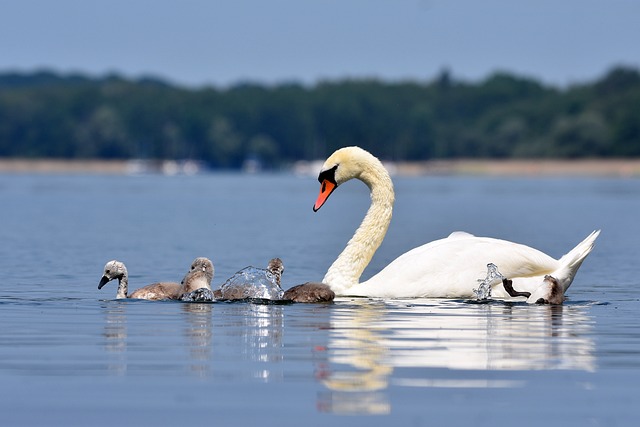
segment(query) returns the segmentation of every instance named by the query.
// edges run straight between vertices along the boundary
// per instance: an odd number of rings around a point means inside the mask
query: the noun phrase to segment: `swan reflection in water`
[[[478,379],[477,375],[465,375],[466,370],[547,370],[560,369],[593,371],[596,367],[594,352],[595,346],[590,337],[593,322],[588,312],[590,304],[569,304],[562,306],[532,306],[494,301],[486,304],[447,300],[400,300],[372,302],[368,299],[339,299],[332,310],[329,360],[332,369],[322,381],[329,391],[320,396],[320,410],[339,413],[378,414],[388,413],[391,409],[386,390],[389,386],[467,388],[520,387],[523,381],[490,379]],[[444,379],[441,369],[452,370]]]
[[[355,307],[351,304],[347,307],[335,307],[331,319],[331,329],[335,331],[330,338],[330,363],[335,364],[349,365],[356,370],[333,371],[329,370],[321,381],[331,392],[320,395],[318,406],[321,411],[337,413],[362,413],[383,415],[390,412],[389,398],[385,391],[388,386],[389,377],[394,370],[389,357],[390,348],[386,345],[381,344],[385,334],[384,318],[388,315],[384,302],[372,303],[368,300],[354,300]]]
[[[596,370],[595,347],[592,338],[593,321],[590,315],[591,303],[569,302],[562,306],[534,305],[494,301],[483,304],[454,300],[412,299],[404,300],[379,300],[364,298],[341,298],[331,305],[301,306],[240,303],[183,303],[180,308],[185,322],[179,322],[156,311],[161,307],[174,314],[173,304],[153,306],[155,315],[148,321],[149,312],[137,310],[127,313],[134,305],[117,301],[105,302],[106,322],[104,327],[105,349],[109,354],[108,370],[118,376],[130,370],[143,369],[137,356],[128,361],[127,317],[142,313],[145,317],[144,328],[132,335],[134,342],[147,333],[147,326],[164,331],[160,337],[181,335],[185,338],[176,342],[187,357],[175,364],[198,376],[253,379],[261,381],[286,381],[285,372],[289,378],[303,378],[310,374],[308,364],[295,362],[308,359],[309,344],[312,348],[311,359],[317,383],[320,387],[317,404],[319,410],[333,413],[384,414],[391,412],[390,387],[453,388],[521,387],[525,380],[501,379],[488,371],[515,370],[571,370],[592,371]],[[293,345],[285,346],[285,334]],[[479,371],[487,371],[487,375],[478,375]]]

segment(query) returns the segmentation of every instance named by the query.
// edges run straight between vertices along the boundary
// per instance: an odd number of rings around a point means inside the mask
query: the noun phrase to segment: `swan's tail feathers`
[[[563,286],[564,292],[568,289],[572,282],[574,277],[582,263],[587,256],[593,249],[596,240],[600,233],[600,230],[595,230],[587,237],[569,252],[559,259],[560,266],[558,273]]]

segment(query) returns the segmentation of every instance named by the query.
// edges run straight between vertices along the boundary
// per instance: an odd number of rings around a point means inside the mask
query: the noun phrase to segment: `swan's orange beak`
[[[326,179],[321,182],[320,192],[316,201],[313,208],[314,212],[318,211],[326,201],[332,192],[337,188],[336,184]]]

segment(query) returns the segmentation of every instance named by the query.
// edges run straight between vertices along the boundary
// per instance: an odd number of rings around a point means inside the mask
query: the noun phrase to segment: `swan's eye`
[[[107,274],[110,274],[111,272],[108,268],[106,271]]]
[[[338,165],[336,165],[329,169],[324,171],[320,173],[318,177],[318,181],[321,183],[326,180],[334,184],[336,184],[335,175],[337,168],[338,170]],[[324,186],[323,189],[324,191]]]

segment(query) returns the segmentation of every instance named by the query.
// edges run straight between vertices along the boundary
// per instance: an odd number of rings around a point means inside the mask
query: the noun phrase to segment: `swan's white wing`
[[[454,231],[446,238],[449,239],[454,239],[463,238],[476,237],[472,234],[467,232],[461,231]]]
[[[509,278],[540,276],[553,272],[558,267],[558,261],[540,251],[527,246],[502,240],[456,233],[453,237],[437,240],[416,248],[402,255],[369,280],[349,289],[349,294],[388,297],[473,297],[473,289],[478,286],[478,279],[483,279],[486,275],[488,263],[495,263],[502,274]]]

